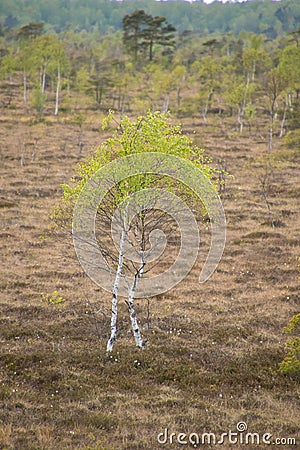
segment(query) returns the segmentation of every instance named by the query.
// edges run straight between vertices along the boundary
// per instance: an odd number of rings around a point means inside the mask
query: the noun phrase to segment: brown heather
[[[110,295],[93,284],[84,274],[74,254],[71,240],[61,238],[47,239],[48,215],[61,196],[60,185],[71,177],[79,160],[108,135],[101,132],[102,115],[89,112],[82,128],[83,149],[77,145],[78,126],[66,115],[56,120],[46,117],[44,122],[35,121],[20,111],[1,110],[1,188],[0,197],[1,227],[1,315],[0,448],[8,450],[157,450],[161,448],[183,448],[182,444],[159,446],[156,436],[166,428],[173,432],[195,433],[212,432],[220,434],[236,427],[238,421],[246,421],[249,432],[271,433],[276,437],[296,437],[299,430],[299,386],[297,380],[277,373],[280,361],[284,358],[286,337],[281,331],[290,318],[299,311],[299,275],[297,271],[297,258],[300,254],[299,185],[299,151],[286,149],[282,141],[275,137],[270,171],[266,171],[267,127],[260,122],[260,132],[237,134],[233,118],[208,117],[206,124],[199,118],[182,120],[183,129],[216,160],[224,160],[229,173],[222,199],[227,217],[227,241],[225,251],[217,270],[208,282],[198,285],[198,278],[209,244],[209,224],[203,223],[201,234],[202,244],[198,264],[184,281],[170,292],[148,301],[138,299],[136,308],[147,347],[143,352],[135,349],[125,302],[120,300],[119,335],[113,353],[108,357],[105,352],[110,320]],[[263,179],[267,188],[267,204],[264,196]]]

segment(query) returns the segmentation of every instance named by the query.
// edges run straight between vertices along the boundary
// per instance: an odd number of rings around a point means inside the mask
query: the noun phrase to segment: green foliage
[[[296,131],[289,131],[286,136],[285,139],[285,143],[288,148],[294,148],[299,149],[300,147],[300,131],[298,130],[294,130]]]
[[[294,338],[288,341],[286,345],[288,350],[288,353],[284,359],[280,364],[279,368],[279,372],[283,374],[287,374],[296,376],[300,376],[300,337],[296,336]],[[286,327],[284,327],[283,331],[288,334],[294,334],[300,335],[300,314],[297,314],[291,319]]]
[[[42,93],[40,88],[39,86],[35,88],[32,93],[31,105],[35,110],[36,108],[37,113],[40,114],[42,113],[46,102],[47,97],[45,93]]]
[[[292,107],[289,108],[287,112],[288,128],[290,133],[287,136],[287,140],[286,144],[291,147],[294,146],[299,145],[300,134],[299,133],[300,111],[300,99],[298,98],[297,98],[293,100]]]
[[[21,27],[20,28],[18,32],[17,36],[19,40],[27,40],[34,39],[37,37],[42,35],[44,31],[44,23],[42,22],[32,22],[30,23],[25,25]]]
[[[77,113],[72,116],[72,122],[77,125],[78,125],[80,129],[81,129],[85,121],[86,117],[81,113]]]
[[[300,313],[296,315],[291,319],[286,327],[284,327],[283,331],[288,334],[299,333],[300,333]]]
[[[288,45],[290,46],[285,47],[281,54],[279,67],[287,77],[290,84],[294,88],[300,90],[300,47],[292,45]]]
[[[153,58],[153,47],[156,45],[162,46],[165,53],[167,48],[171,48],[175,46],[174,34],[176,30],[174,26],[167,24],[165,16],[153,16],[146,14],[144,10],[136,10],[131,14],[127,14],[123,19],[123,42],[128,51],[134,55],[134,60],[137,60],[139,53],[144,53],[145,50],[148,51],[150,62]]]
[[[266,2],[259,0],[254,0],[243,3],[228,3],[215,2],[210,6],[199,0],[192,3],[179,0],[175,1],[135,0],[112,1],[102,0],[79,0],[75,1],[57,0],[50,2],[31,0],[24,1],[16,0],[1,0],[0,5],[0,14],[4,28],[19,23],[24,24],[38,21],[42,18],[51,28],[60,31],[65,30],[69,27],[78,31],[85,30],[91,32],[96,29],[103,33],[120,30],[122,26],[122,18],[127,14],[131,14],[134,9],[144,10],[148,14],[155,16],[163,16],[181,32],[188,30],[205,35],[213,33],[223,33],[232,32],[237,35],[244,30],[256,33],[265,33],[268,37],[273,39],[284,32],[292,32],[299,27],[299,0],[285,0],[285,6],[282,8],[282,2]]]
[[[176,13],[187,9],[186,20],[192,20],[197,11],[205,12],[208,8],[218,16],[224,12],[237,14],[241,5],[214,4],[209,6],[196,2],[189,6],[182,2],[172,2],[172,15],[169,2],[149,2],[149,6],[132,12],[132,2],[103,2],[102,22],[104,15],[109,22],[109,18],[103,11],[112,7],[116,17],[120,12],[120,22],[125,26],[123,41],[121,31],[105,35],[99,27],[74,32],[73,26],[61,33],[55,33],[48,24],[33,21],[4,36],[0,42],[0,75],[5,81],[1,90],[6,90],[3,103],[11,109],[20,104],[22,92],[24,105],[31,104],[40,114],[49,103],[55,101],[53,93],[57,92],[56,103],[61,105],[60,111],[80,111],[82,107],[106,111],[110,109],[134,116],[145,114],[148,109],[175,113],[179,116],[200,114],[207,120],[214,113],[224,116],[235,114],[242,134],[244,121],[257,130],[257,122],[262,116],[269,117],[271,113],[274,120],[272,124],[274,136],[279,130],[281,137],[286,131],[297,130],[299,121],[299,109],[297,105],[299,94],[299,47],[288,37],[270,42],[260,34],[243,31],[237,37],[229,33],[209,38],[204,36],[213,30],[201,31],[201,36],[191,32],[175,33],[173,28],[167,24],[166,18],[176,25]],[[298,139],[295,135],[287,137],[287,146],[298,146]],[[24,84],[15,96],[14,87],[22,80]],[[39,84],[46,97],[37,93]],[[278,5],[265,4],[265,8],[277,8]],[[243,6],[251,10],[253,1]],[[170,14],[162,15],[164,7]],[[254,11],[261,9],[259,1]],[[142,1],[133,6],[144,5]],[[170,59],[169,49],[173,52]],[[90,1],[85,10],[90,7]]]
[[[0,77],[2,78],[11,77],[16,69],[17,64],[16,61],[16,60],[12,54],[6,54],[8,55],[4,55],[1,62],[0,71]]]
[[[73,208],[82,189],[91,176],[114,159],[124,157],[135,153],[158,152],[177,156],[188,160],[202,171],[210,179],[214,171],[205,163],[203,150],[194,145],[190,139],[183,134],[180,126],[169,125],[168,115],[150,112],[145,116],[140,117],[135,121],[131,121],[126,115],[121,121],[113,136],[105,141],[79,165],[75,175],[68,184],[62,184],[63,194],[61,204],[54,209],[50,217],[57,226],[65,228],[70,226],[72,220]],[[119,184],[113,199],[114,207],[130,194],[150,186],[153,181],[153,175],[142,174],[132,177]],[[115,119],[111,111],[102,123],[104,129]],[[170,182],[164,179],[163,184],[165,188]],[[112,204],[107,204],[105,208],[112,208]]]
[[[48,294],[42,293],[41,296],[42,301],[50,305],[57,305],[66,302],[66,299],[61,296],[57,290],[54,290],[52,294]]]

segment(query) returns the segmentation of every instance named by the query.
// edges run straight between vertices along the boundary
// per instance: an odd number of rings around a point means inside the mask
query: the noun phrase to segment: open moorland
[[[100,131],[104,113],[84,110],[86,120],[80,128],[66,112],[55,118],[44,114],[43,121],[21,107],[13,110],[3,108],[1,112],[1,189],[0,196],[1,218],[1,322],[0,447],[7,450],[60,449],[135,450],[184,447],[178,443],[159,444],[157,436],[167,428],[169,433],[214,433],[218,436],[235,429],[238,422],[246,422],[249,433],[271,433],[273,438],[299,438],[299,386],[296,378],[278,372],[279,363],[285,358],[287,337],[281,330],[299,309],[299,276],[297,259],[300,253],[299,182],[299,151],[288,147],[275,135],[272,153],[268,149],[268,127],[260,119],[259,127],[239,133],[233,118],[211,115],[205,120],[198,116],[179,119],[171,115],[171,121],[182,124],[182,129],[216,161],[220,160],[230,175],[225,178],[225,190],[221,195],[227,218],[227,241],[223,257],[214,275],[204,285],[197,282],[210,240],[210,223],[203,223],[199,260],[187,278],[171,291],[158,297],[137,301],[137,311],[147,348],[142,350],[135,349],[125,302],[120,300],[119,333],[112,355],[105,352],[110,322],[110,295],[89,280],[76,259],[71,239],[59,234],[50,239],[47,234],[50,225],[48,215],[61,196],[61,185],[72,176],[79,161],[108,136],[112,130]],[[264,448],[256,443],[245,446],[250,449]],[[232,444],[224,442],[223,448],[231,448]],[[214,447],[206,442],[202,448]],[[297,448],[287,444],[283,448]]]
[[[300,178],[300,2],[295,0],[273,1],[252,0],[244,3],[162,2],[153,1],[57,0],[50,2],[12,0],[0,2],[0,244],[0,450],[151,450],[193,448],[262,449],[268,446],[295,450],[300,443],[299,376],[299,327]],[[225,251],[216,270],[208,281],[200,285],[199,276],[210,247],[211,227],[208,215],[203,217],[200,203],[197,210],[201,239],[198,258],[192,270],[180,284],[163,294],[135,301],[136,313],[146,348],[136,348],[125,298],[119,298],[117,340],[111,353],[105,352],[111,324],[111,295],[90,280],[76,258],[70,229],[54,229],[49,216],[61,200],[64,185],[75,175],[79,163],[115,132],[121,118],[127,115],[132,120],[151,111],[168,112],[170,124],[181,125],[184,134],[203,150],[214,169],[214,181],[226,213],[227,231]],[[115,120],[101,128],[109,110],[115,110]],[[293,317],[294,335],[283,331]],[[168,266],[168,259],[155,269],[163,272]],[[174,256],[177,232],[168,255]]]

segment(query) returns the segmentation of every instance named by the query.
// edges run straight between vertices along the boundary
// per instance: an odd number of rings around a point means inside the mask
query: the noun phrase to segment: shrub
[[[59,292],[55,290],[52,294],[48,294],[42,293],[41,296],[42,297],[42,301],[47,303],[50,304],[60,304],[65,302],[66,300],[61,296],[60,296]]]
[[[300,131],[298,130],[294,130],[288,132],[285,138],[285,145],[289,148],[299,148],[300,146]]]
[[[288,352],[284,360],[280,363],[279,370],[280,373],[292,375],[296,376],[300,376],[300,337],[295,336],[294,338],[288,341],[286,345],[288,350]],[[289,322],[287,326],[283,330],[284,332],[290,334],[300,334],[300,313],[292,318]]]

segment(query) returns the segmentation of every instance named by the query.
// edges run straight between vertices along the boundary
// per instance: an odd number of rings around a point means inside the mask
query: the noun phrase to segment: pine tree
[[[133,55],[135,61],[137,61],[139,53],[147,50],[149,61],[153,61],[153,56],[154,46],[157,45],[162,46],[164,49],[163,53],[168,53],[175,45],[175,34],[176,30],[174,26],[167,23],[166,18],[162,16],[152,16],[147,14],[142,10],[135,10],[131,15],[126,15],[123,19],[123,42],[127,51]]]

